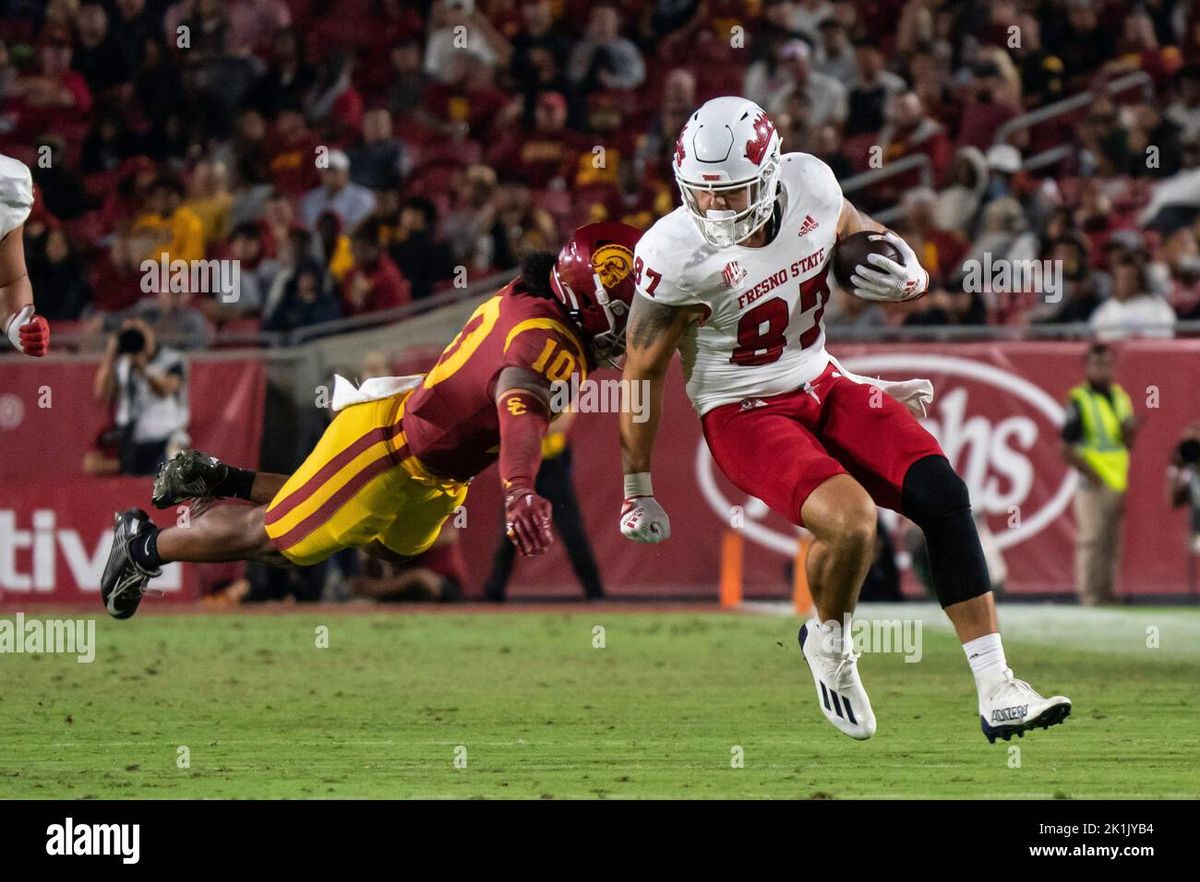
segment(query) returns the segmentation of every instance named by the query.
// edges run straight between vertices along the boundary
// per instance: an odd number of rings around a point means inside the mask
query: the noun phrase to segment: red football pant
[[[847,473],[859,482],[878,505],[900,512],[903,482],[910,465],[929,455],[944,455],[936,439],[918,423],[906,407],[875,386],[849,381],[831,364],[807,389],[722,405],[704,414],[701,420],[705,438],[716,464],[739,489],[764,501],[773,510],[801,526],[801,510],[810,493],[828,478]]]

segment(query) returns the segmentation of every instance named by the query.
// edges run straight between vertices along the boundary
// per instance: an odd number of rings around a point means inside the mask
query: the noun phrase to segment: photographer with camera
[[[1174,451],[1166,472],[1167,484],[1167,503],[1170,508],[1188,507],[1190,514],[1189,543],[1190,555],[1200,556],[1200,419],[1189,424]],[[1192,571],[1189,567],[1189,580],[1192,576]]]
[[[95,377],[94,390],[97,398],[116,406],[115,418],[121,475],[151,475],[162,462],[190,443],[186,433],[189,417],[185,364],[179,350],[158,344],[153,329],[141,318],[129,318],[110,337],[104,358]]]

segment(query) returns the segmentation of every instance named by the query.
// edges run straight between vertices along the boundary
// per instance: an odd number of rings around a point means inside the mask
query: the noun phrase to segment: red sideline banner
[[[1084,343],[1000,342],[971,344],[841,345],[830,348],[849,371],[892,379],[926,376],[934,382],[935,399],[925,424],[940,441],[952,464],[968,483],[974,508],[985,512],[1008,569],[1006,591],[1012,595],[1074,591],[1074,474],[1062,460],[1059,434],[1068,390],[1082,381]],[[736,515],[744,525],[746,594],[789,596],[783,569],[795,546],[796,528],[735,488],[713,466],[677,368],[671,374],[654,463],[654,491],[672,519],[672,539],[659,545],[641,545],[622,538],[617,525],[622,489],[615,416],[604,414],[580,414],[573,430],[576,485],[607,590],[615,596],[632,593],[706,593],[716,598],[722,535]],[[1124,595],[1174,595],[1188,592],[1186,512],[1168,510],[1164,500],[1164,469],[1186,423],[1200,417],[1200,340],[1130,342],[1119,347],[1117,381],[1130,393],[1141,429],[1134,447],[1124,529],[1124,555],[1117,589]],[[475,481],[468,502],[469,528],[462,533],[474,591],[481,589],[499,532],[500,497],[493,472]],[[570,593],[577,590],[565,555],[558,546],[543,558],[517,562],[511,593]]]
[[[984,512],[1008,567],[1007,591],[1013,595],[1073,591],[1074,476],[1061,459],[1059,433],[1067,390],[1081,381],[1084,343],[1016,343],[835,346],[834,352],[850,371],[889,378],[924,376],[934,381],[935,399],[926,422],[970,487],[974,507]],[[107,417],[91,397],[92,365],[0,362],[0,590],[9,601],[95,599],[96,583],[107,552],[113,510],[148,502],[148,479],[84,477],[79,462]],[[788,596],[784,570],[795,544],[796,528],[732,487],[713,467],[677,368],[670,378],[654,468],[655,491],[672,518],[673,539],[656,546],[628,542],[617,531],[621,477],[615,414],[580,414],[572,431],[578,494],[607,589],[613,597],[682,594],[716,597],[722,535],[736,519],[746,537],[745,578],[747,596]],[[1183,595],[1187,590],[1186,513],[1165,508],[1162,472],[1185,424],[1200,417],[1200,341],[1138,341],[1120,347],[1118,380],[1130,394],[1142,428],[1133,452],[1119,591],[1126,595]],[[191,365],[192,433],[196,446],[238,463],[256,463],[263,411],[263,369],[254,361],[202,361]],[[460,534],[471,571],[468,595],[478,596],[500,534],[500,496],[494,469],[475,480],[467,502],[467,524]],[[578,591],[560,543],[541,559],[518,561],[510,594],[569,594]],[[168,597],[193,598],[213,569],[187,566],[162,582]],[[38,407],[42,386],[51,389],[51,407]]]
[[[0,362],[0,525],[0,602],[97,601],[98,581],[110,548],[113,511],[135,506],[146,508],[160,525],[170,525],[180,516],[175,511],[157,512],[149,505],[150,477],[94,477],[83,474],[82,459],[111,420],[108,408],[91,395],[96,362],[43,363],[30,359],[6,359]],[[190,432],[195,446],[234,462],[257,463],[265,402],[265,370],[258,359],[198,360],[189,365]],[[168,598],[195,600],[203,583],[232,574],[228,566],[170,566],[154,584]]]

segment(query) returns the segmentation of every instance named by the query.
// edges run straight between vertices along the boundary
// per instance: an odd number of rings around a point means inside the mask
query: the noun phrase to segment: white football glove
[[[634,541],[649,543],[657,543],[670,538],[670,521],[665,511],[653,496],[649,473],[638,473],[625,476],[625,495],[620,518],[620,528],[623,535]]]
[[[670,523],[666,512],[653,496],[626,499],[622,508],[620,526],[622,534],[633,541],[649,543],[657,543],[670,538]]]
[[[870,265],[860,263],[851,277],[854,295],[866,300],[896,302],[914,299],[925,292],[929,283],[929,275],[921,266],[915,253],[905,240],[890,230],[880,235],[896,247],[902,257],[902,265],[880,254],[869,254],[866,259]]]

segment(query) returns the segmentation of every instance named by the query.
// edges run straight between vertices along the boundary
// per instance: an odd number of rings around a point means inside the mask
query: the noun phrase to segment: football
[[[880,233],[868,231],[859,231],[839,241],[835,247],[833,255],[833,268],[835,279],[844,290],[851,291],[853,287],[851,278],[860,264],[868,264],[867,258],[870,253],[880,254],[903,265],[903,260],[897,248]]]

